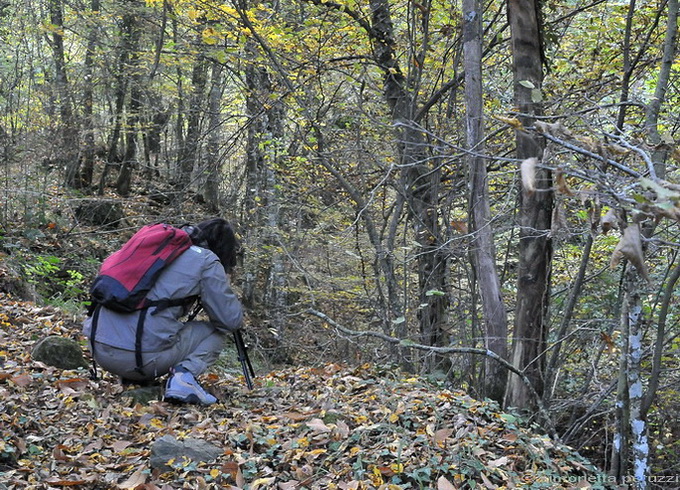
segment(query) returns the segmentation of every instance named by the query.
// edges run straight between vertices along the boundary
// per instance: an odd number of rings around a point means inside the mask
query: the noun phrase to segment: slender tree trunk
[[[175,135],[175,148],[180,149],[185,146],[185,119],[186,93],[183,81],[185,77],[184,73],[183,64],[177,63],[175,74],[177,81],[177,91],[176,114],[174,131]],[[173,44],[180,47],[182,41],[179,32],[179,16],[174,14],[172,10],[172,4],[169,4],[170,16],[172,20]],[[179,149],[176,158],[178,163],[177,168],[170,168],[170,164],[168,161],[168,177],[177,181],[180,172],[176,169],[179,168]]]
[[[594,239],[592,234],[588,233],[582,254],[579,269],[573,281],[570,294],[562,311],[560,324],[558,330],[555,335],[555,345],[552,350],[546,371],[546,379],[547,387],[544,394],[544,397],[548,402],[552,396],[552,391],[557,375],[558,367],[561,361],[560,354],[562,347],[562,342],[568,331],[578,299],[582,291],[584,283],[593,243]]]
[[[246,70],[246,77],[248,93],[246,104],[250,119],[246,152],[246,183],[248,191],[246,197],[245,206],[250,242],[263,245],[259,252],[251,255],[252,261],[249,265],[244,284],[244,296],[250,304],[261,302],[268,312],[269,330],[274,333],[276,340],[283,340],[286,323],[285,310],[287,299],[285,288],[284,262],[281,247],[282,198],[279,189],[277,167],[282,156],[281,142],[284,138],[284,116],[283,103],[274,99],[275,91],[270,72],[266,67],[249,64]],[[256,284],[260,281],[264,283],[265,287],[256,299]]]
[[[211,67],[211,84],[208,98],[209,114],[209,124],[206,151],[206,180],[204,185],[203,194],[208,207],[214,212],[218,212],[220,207],[219,185],[220,179],[219,171],[220,165],[221,125],[221,115],[222,77],[222,66],[218,61],[213,61]]]
[[[136,2],[130,0],[129,8],[124,17],[124,21],[127,56],[128,62],[125,67],[126,78],[129,78],[129,102],[126,117],[125,132],[125,147],[123,158],[116,185],[118,195],[128,196],[132,182],[132,172],[136,164],[139,124],[139,115],[142,105],[142,88],[143,78],[139,70],[139,55],[140,29],[138,15],[136,11]]]
[[[645,123],[645,127],[649,141],[654,149],[652,155],[652,160],[657,177],[664,178],[666,173],[666,160],[669,145],[662,145],[662,140],[658,126],[658,120],[661,107],[664,102],[668,88],[673,65],[677,48],[678,18],[678,0],[668,0],[668,17],[662,59],[654,95],[647,107]]]
[[[78,131],[74,116],[66,68],[64,41],[63,5],[61,0],[49,0],[50,21],[52,25],[52,35],[51,39],[53,56],[55,67],[55,87],[58,99],[58,104],[61,122],[60,128],[61,134],[58,149],[57,159],[65,163],[65,175],[64,184],[70,187],[77,187],[79,167],[78,152]]]
[[[666,328],[668,316],[674,296],[676,286],[680,278],[680,263],[677,263],[669,276],[664,290],[657,321],[657,327],[651,373],[650,372],[648,387],[641,408],[641,416],[645,419],[655,399],[663,367],[663,360],[664,346],[666,339]],[[675,258],[677,261],[677,254]]]
[[[525,189],[520,192],[519,205],[520,234],[517,297],[512,348],[512,363],[519,369],[523,370],[539,396],[543,393],[544,383],[545,348],[547,339],[550,274],[552,247],[550,236],[553,202],[551,173],[539,167],[536,177],[536,189],[533,193]],[[509,0],[507,5],[511,34],[515,103],[520,113],[519,119],[524,126],[532,126],[535,117],[542,113],[540,98],[542,82],[542,49],[538,0]],[[506,405],[530,410],[534,408],[529,391],[524,383],[515,375],[510,375],[506,398]],[[516,131],[516,151],[518,159],[536,158],[540,161],[543,155],[543,141],[525,131]]]
[[[627,405],[623,404],[626,412],[623,419],[630,422],[629,428],[622,427],[629,430],[630,449],[633,463],[633,472],[636,482],[636,489],[645,490],[649,468],[648,463],[649,452],[646,421],[642,418],[643,384],[641,366],[643,355],[643,347],[642,342],[644,318],[641,293],[644,288],[642,279],[634,267],[627,267],[624,279],[624,307],[622,320],[626,324],[622,326],[622,331],[628,333],[627,351],[622,354],[626,356],[626,364],[625,379],[627,390]],[[622,458],[620,467],[624,470],[623,474],[618,475],[619,479],[626,476],[627,458]]]
[[[201,124],[206,107],[205,98],[209,63],[206,57],[199,53],[194,63],[192,74],[192,94],[188,109],[187,130],[183,145],[179,150],[179,177],[176,183],[177,195],[177,205],[181,206],[185,199],[184,191],[190,187],[193,172],[196,166],[199,155],[199,149],[201,137]]]
[[[643,394],[644,377],[642,368],[643,346],[642,326],[644,322],[642,296],[644,288],[643,280],[634,268],[628,267],[624,282],[626,315],[622,318],[629,333],[627,350],[623,353],[626,357],[625,371],[627,392],[621,422],[629,421],[629,427],[619,424],[622,430],[621,439],[630,439],[630,452],[637,489],[644,490],[647,486],[647,479],[649,475],[649,450],[647,417],[658,383],[660,356],[659,342],[663,343],[665,330],[660,316],[657,343],[653,365],[652,378],[648,380],[648,392]],[[652,146],[653,177],[664,178],[666,171],[667,147],[663,145],[658,126],[659,113],[665,100],[676,50],[678,26],[678,0],[669,0],[667,6],[668,14],[662,59],[654,95],[647,107],[645,125],[648,139]],[[617,454],[614,461],[618,463],[615,469],[619,478],[626,476],[628,462],[627,453]],[[645,236],[651,236],[655,226],[653,222],[642,230]],[[628,428],[628,434],[623,433]],[[629,226],[640,226],[636,224]]]
[[[485,347],[502,358],[507,359],[507,316],[502,297],[500,281],[496,266],[496,257],[488,192],[486,162],[481,155],[484,149],[483,99],[482,78],[482,10],[479,0],[463,0],[463,12],[464,24],[463,43],[465,74],[465,87],[467,142],[470,153],[469,159],[470,199],[470,231],[473,238],[471,242],[476,281],[479,286],[485,329]],[[485,360],[484,395],[501,403],[506,387],[507,372],[501,364],[488,357]]]
[[[94,173],[95,157],[96,153],[95,144],[94,103],[94,60],[99,31],[98,16],[100,8],[100,0],[92,0],[90,8],[90,14],[93,22],[88,33],[88,41],[84,63],[85,75],[85,79],[83,93],[83,151],[82,166],[78,186],[86,188],[92,186]]]
[[[626,116],[627,108],[626,102],[628,101],[630,85],[630,80],[633,69],[633,65],[631,59],[631,37],[634,13],[635,11],[636,0],[630,0],[629,7],[626,19],[626,27],[622,44],[623,70],[621,82],[621,93],[620,100],[622,104],[619,109],[616,128],[619,132],[623,131]]]
[[[608,473],[620,482],[627,475],[630,441],[628,430],[630,422],[629,398],[627,379],[629,342],[630,336],[624,292],[622,299],[622,307],[620,323],[622,338],[621,354],[619,362],[619,370],[617,382],[617,399],[615,411],[615,427],[610,468]]]
[[[130,76],[129,64],[132,51],[133,27],[136,22],[133,11],[133,0],[127,0],[123,6],[127,7],[122,16],[121,35],[117,66],[115,68],[115,80],[114,119],[112,132],[109,138],[108,149],[105,165],[99,182],[99,195],[103,194],[107,182],[108,174],[114,163],[121,162],[120,143],[123,127],[125,102],[128,91]]]

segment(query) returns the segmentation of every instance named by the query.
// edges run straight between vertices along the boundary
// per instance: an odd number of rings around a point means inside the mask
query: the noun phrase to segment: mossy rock
[[[88,225],[104,227],[108,229],[115,229],[119,227],[120,223],[124,221],[125,215],[121,203],[108,199],[82,199],[74,211],[75,215],[80,222]]]
[[[71,339],[58,336],[49,336],[36,343],[31,354],[33,359],[61,369],[68,369],[87,368],[89,365],[85,359],[79,343]]]

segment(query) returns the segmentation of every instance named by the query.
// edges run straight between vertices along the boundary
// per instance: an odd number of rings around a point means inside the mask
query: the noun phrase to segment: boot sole
[[[197,395],[192,394],[188,396],[183,396],[183,397],[171,394],[166,393],[163,400],[170,403],[179,405],[184,404],[194,404],[206,406],[214,404],[216,402],[205,402],[200,399]]]

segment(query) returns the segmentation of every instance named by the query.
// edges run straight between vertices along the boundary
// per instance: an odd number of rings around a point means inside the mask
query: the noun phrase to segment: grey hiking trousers
[[[208,322],[202,321],[186,322],[183,327],[174,338],[174,342],[168,349],[157,352],[142,352],[143,365],[140,373],[136,368],[136,360],[134,351],[114,347],[95,341],[95,359],[98,365],[105,370],[131,381],[148,381],[167,374],[171,368],[180,365],[196,376],[206,371],[217,359],[224,346],[227,332],[216,329]]]

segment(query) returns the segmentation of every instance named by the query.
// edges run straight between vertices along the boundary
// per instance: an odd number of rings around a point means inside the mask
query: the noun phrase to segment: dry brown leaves
[[[335,365],[312,368],[293,368],[259,375],[254,391],[243,389],[243,381],[229,375],[210,374],[202,379],[207,388],[223,395],[224,402],[208,408],[169,405],[162,402],[132,406],[115,378],[91,381],[83,371],[63,371],[31,361],[30,348],[37,339],[47,335],[78,336],[77,327],[54,311],[0,297],[0,336],[2,340],[0,374],[0,480],[9,488],[169,489],[174,488],[310,489],[505,488],[573,488],[581,482],[600,481],[588,463],[569,449],[522,428],[517,417],[500,411],[495,404],[474,399],[463,392],[434,387],[418,378],[408,378],[393,370],[362,366],[352,369]],[[167,434],[180,438],[199,438],[224,448],[223,456],[214,463],[175,461],[171,472],[162,473],[149,467],[149,448],[157,438]]]

